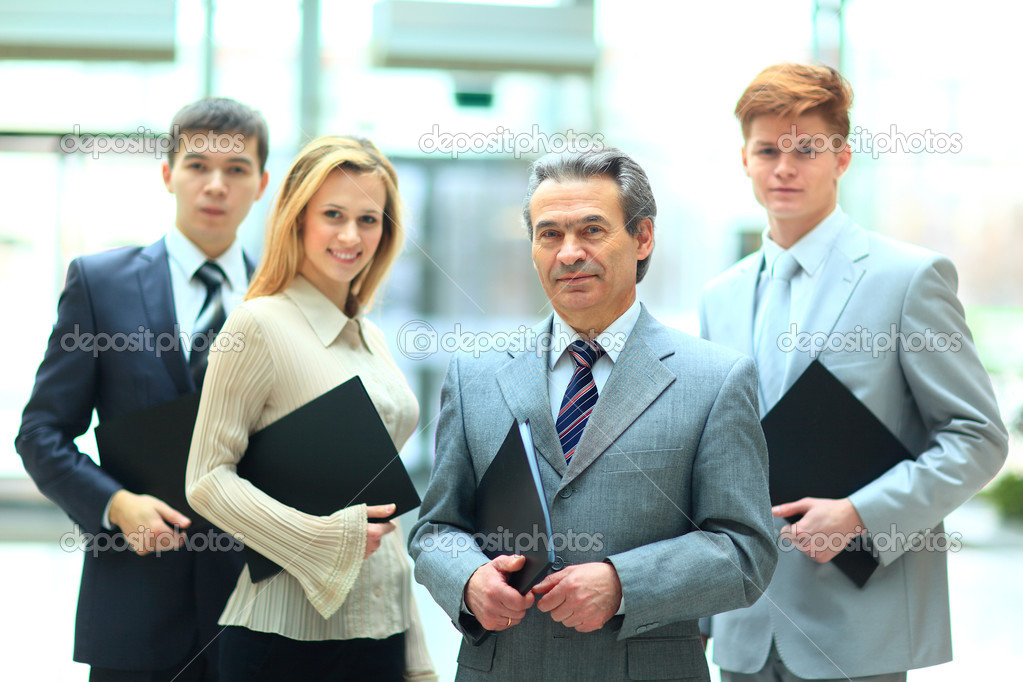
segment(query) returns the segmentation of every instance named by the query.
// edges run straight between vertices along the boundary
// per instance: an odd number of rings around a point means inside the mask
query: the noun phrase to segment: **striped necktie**
[[[203,305],[197,317],[191,338],[189,362],[190,371],[197,388],[201,389],[208,362],[209,349],[226,319],[222,290],[226,275],[219,265],[212,261],[205,261],[192,277],[205,285],[207,292]]]
[[[566,462],[570,462],[588,419],[598,399],[598,395],[591,369],[593,365],[604,352],[596,342],[577,340],[567,349],[576,365],[575,371],[567,389],[556,422],[556,426]]]

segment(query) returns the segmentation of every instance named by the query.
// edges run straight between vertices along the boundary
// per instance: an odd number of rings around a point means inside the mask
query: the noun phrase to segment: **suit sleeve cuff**
[[[101,523],[102,527],[107,530],[114,530],[113,526],[110,520],[109,514],[112,502],[112,495],[108,500],[102,514]]]

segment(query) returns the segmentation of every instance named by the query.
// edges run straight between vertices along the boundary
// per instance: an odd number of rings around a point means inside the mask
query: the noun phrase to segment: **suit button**
[[[565,489],[561,490],[559,494],[561,498],[567,498],[571,496],[574,491],[572,487],[566,487]]]
[[[554,561],[552,564],[552,569],[555,571],[561,570],[565,565],[565,563],[561,556],[556,556]]]

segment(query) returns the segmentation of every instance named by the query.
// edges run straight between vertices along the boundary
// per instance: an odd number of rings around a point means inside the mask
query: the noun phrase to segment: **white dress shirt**
[[[195,272],[208,260],[212,260],[220,266],[226,275],[222,291],[225,315],[229,314],[244,297],[248,287],[248,277],[240,242],[236,239],[227,250],[216,259],[209,259],[203,251],[175,227],[169,231],[165,238],[175,314],[180,342],[180,347],[187,364],[190,354],[190,339],[195,331],[194,327],[207,294],[206,286],[198,279],[193,279]],[[109,517],[111,497],[106,506],[101,521],[102,526],[109,530],[114,529]]]
[[[236,239],[226,251],[216,258],[212,259],[175,227],[167,235],[165,241],[168,257],[175,313],[178,324],[182,351],[187,362],[190,354],[190,339],[195,331],[195,324],[207,294],[206,286],[193,276],[208,259],[219,265],[226,276],[222,290],[225,315],[229,315],[244,297],[248,287],[247,272],[240,242]]]
[[[790,321],[798,323],[802,320],[819,280],[818,276],[835,240],[840,232],[845,220],[845,215],[840,207],[836,206],[835,210],[819,224],[787,250],[800,265],[800,270],[791,278]],[[764,254],[757,286],[753,338],[759,338],[763,321],[763,303],[770,281],[770,273],[775,261],[785,250],[770,237],[769,228],[765,228],[763,235],[763,250]]]
[[[564,397],[575,371],[575,362],[566,352],[571,343],[583,338],[555,312],[553,317],[551,350],[548,355],[548,374],[549,390],[552,415],[556,423]],[[640,315],[641,307],[638,298],[626,311],[594,339],[605,352],[597,360],[591,369],[599,396],[619,356]]]

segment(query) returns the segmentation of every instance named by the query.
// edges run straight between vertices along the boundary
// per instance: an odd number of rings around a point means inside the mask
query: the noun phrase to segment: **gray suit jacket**
[[[818,564],[798,551],[782,546],[778,568],[764,598],[753,607],[713,617],[714,661],[729,671],[750,673],[759,670],[766,660],[773,636],[789,670],[804,678],[869,676],[934,665],[951,660],[946,551],[957,540],[944,534],[942,519],[976,492],[997,473],[1007,454],[1007,438],[987,375],[980,362],[956,294],[957,275],[947,257],[868,232],[843,215],[845,221],[823,265],[804,319],[797,322],[800,336],[789,339],[795,346],[787,364],[783,385],[787,390],[813,359],[798,348],[822,344],[821,360],[918,458],[903,462],[850,497],[871,535],[881,565],[862,590],[830,564]],[[702,336],[751,355],[755,289],[763,256],[759,250],[706,285],[700,304]]]
[[[766,488],[766,448],[759,425],[754,364],[736,353],[662,326],[643,310],[591,414],[571,464],[566,467],[549,405],[546,352],[489,353],[477,358],[454,356],[444,385],[433,476],[409,544],[417,577],[467,636],[460,650],[458,679],[708,679],[708,669],[695,622],[701,616],[754,603],[770,577],[776,561]],[[479,641],[481,625],[460,610],[464,587],[475,570],[487,561],[472,539],[476,488],[514,419],[530,421],[555,537],[556,566],[610,559],[619,574],[625,601],[625,615],[612,618],[601,631],[584,634],[568,629],[533,607],[519,625]],[[550,317],[534,330],[539,335],[551,332]]]

